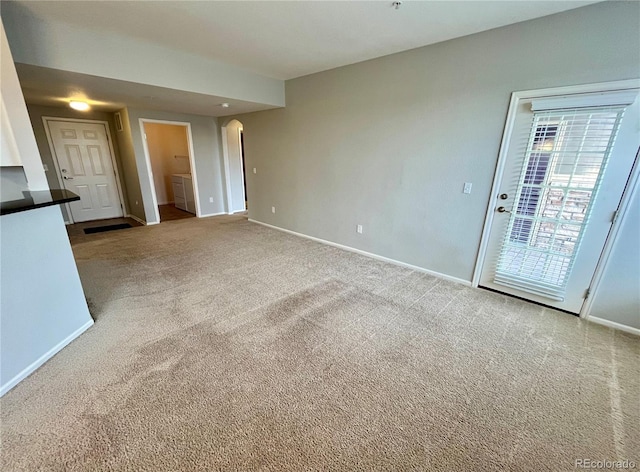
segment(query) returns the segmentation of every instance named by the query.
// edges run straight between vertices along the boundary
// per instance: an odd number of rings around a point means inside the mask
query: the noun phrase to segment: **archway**
[[[234,119],[222,127],[222,138],[226,185],[227,203],[227,213],[231,214],[246,211],[247,207],[246,178],[245,174],[244,151],[243,124],[239,121]]]

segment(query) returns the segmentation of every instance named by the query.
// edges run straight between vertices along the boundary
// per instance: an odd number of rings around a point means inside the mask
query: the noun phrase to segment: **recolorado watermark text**
[[[583,458],[575,460],[575,468],[580,469],[603,470],[631,470],[636,469],[637,465],[633,460],[598,460]]]

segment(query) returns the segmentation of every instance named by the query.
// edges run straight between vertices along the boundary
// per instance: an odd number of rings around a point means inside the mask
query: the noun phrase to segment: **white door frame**
[[[246,211],[246,205],[247,197],[245,192],[246,176],[243,159],[244,155],[240,138],[243,126],[242,122],[234,118],[231,120],[221,128],[224,172],[225,176],[226,202],[226,206],[227,214],[233,214],[234,212],[232,208],[232,197],[229,155],[227,133],[227,126],[233,121],[238,121],[242,126],[242,128],[238,128],[238,139],[241,155],[241,169],[243,181],[242,191],[243,193],[243,210],[238,210],[235,212],[241,212]]]
[[[160,223],[160,218],[158,204],[149,151],[144,126],[145,123],[155,123],[160,124],[181,126],[186,127],[190,168],[192,179],[192,184],[194,192],[194,196],[196,207],[196,217],[201,217],[201,212],[197,178],[193,146],[193,140],[190,122],[159,120],[155,119],[139,118],[139,123],[145,156],[145,160],[151,191],[152,199],[155,215],[155,221],[151,222],[147,221],[147,225],[151,225]]]
[[[488,205],[477,259],[472,280],[472,287],[478,287],[483,265],[485,261],[491,227],[495,213],[494,208],[499,191],[507,158],[507,154],[519,104],[521,100],[531,99],[540,97],[603,92],[640,88],[640,79],[629,79],[629,80],[551,88],[527,91],[513,92],[511,97],[497,164]],[[591,285],[590,293],[579,314],[581,318],[588,318],[592,305],[599,288],[611,254],[619,238],[620,230],[640,181],[640,164],[637,156],[621,200],[616,218],[611,227],[600,258],[595,270]]]
[[[83,119],[65,118],[49,116],[43,116],[42,119],[46,135],[59,184],[59,188],[64,189],[64,185],[57,154],[56,154],[53,141],[49,127],[49,121],[61,121],[83,123],[103,124],[105,127],[112,165],[115,172],[116,181],[116,185],[118,192],[119,202],[123,212],[123,217],[127,216],[124,205],[124,199],[118,167],[115,158],[115,154],[112,141],[110,128],[108,121],[99,120]],[[64,203],[69,221],[64,222],[72,225],[74,222],[69,203]]]
[[[246,184],[245,161],[243,141],[243,126],[238,129],[238,142],[240,153],[240,164],[242,180],[242,191],[243,199],[242,197],[243,207],[243,211],[247,211],[247,196],[245,190]]]

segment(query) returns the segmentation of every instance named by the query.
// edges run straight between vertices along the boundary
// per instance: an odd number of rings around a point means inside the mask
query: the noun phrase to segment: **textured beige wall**
[[[238,116],[244,126],[246,167],[257,167],[257,174],[247,173],[250,218],[323,239],[332,241],[468,281],[472,278],[510,97],[514,91],[635,78],[640,75],[640,4],[636,2],[606,2],[288,81],[286,85],[286,108]],[[471,195],[462,194],[464,181],[474,183]],[[364,225],[364,234],[356,234],[356,224]]]
[[[91,24],[79,25],[35,15],[21,2],[6,2],[2,1],[2,15],[5,20],[6,33],[11,43],[15,62],[144,84],[276,106],[284,106],[284,81],[251,72],[239,67],[175,49],[162,46],[130,36],[113,34]]]
[[[2,259],[0,267],[0,358],[0,396],[6,392],[93,323],[90,315],[61,213],[56,205],[44,208],[3,215],[0,227],[0,252]],[[6,48],[6,40],[2,29],[0,36],[2,51],[2,95],[6,100],[9,124],[15,139],[16,148],[31,190],[46,190],[48,186],[38,153],[38,149],[11,55]]]
[[[608,266],[605,271],[601,285],[595,296],[591,311],[591,316],[610,320],[640,330],[640,193],[640,189],[637,189],[626,218],[620,230],[620,237],[610,257]]]
[[[129,110],[125,108],[119,111],[122,121],[122,131],[115,132],[120,152],[123,171],[122,176],[126,184],[129,213],[130,214],[146,222],[146,217],[136,157],[133,142],[133,138]],[[138,126],[136,121],[132,126]]]

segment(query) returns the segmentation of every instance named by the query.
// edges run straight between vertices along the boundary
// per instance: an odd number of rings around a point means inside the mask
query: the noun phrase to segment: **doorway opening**
[[[233,119],[226,125],[222,129],[223,152],[226,182],[227,204],[227,214],[238,213],[246,211],[248,207],[246,184],[243,125],[240,121]]]
[[[153,198],[153,203],[156,214],[156,222],[160,222],[194,217],[200,214],[194,163],[193,158],[191,135],[189,123],[141,119],[149,177]]]

